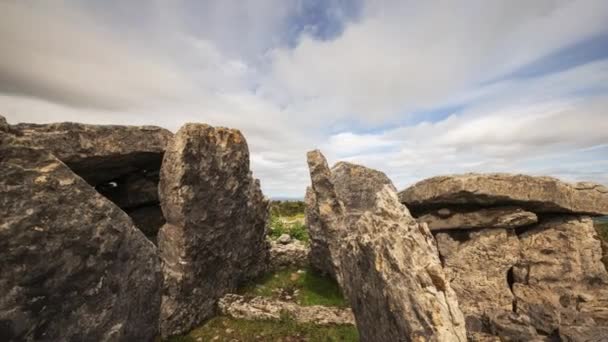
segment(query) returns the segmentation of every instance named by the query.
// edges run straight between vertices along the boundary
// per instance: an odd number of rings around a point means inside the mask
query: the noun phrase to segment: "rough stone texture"
[[[545,334],[551,334],[556,332],[584,330],[591,336],[598,331],[604,331],[608,325],[608,274],[601,260],[602,256],[600,241],[590,218],[582,216],[562,216],[546,220],[533,229],[527,231],[520,236],[521,252],[520,261],[514,269],[514,279],[513,292],[517,301],[517,312],[529,316],[536,330]]]
[[[444,208],[418,217],[418,221],[426,223],[431,231],[439,230],[443,230],[485,228],[515,228],[532,224],[538,221],[537,215],[531,212],[515,207],[497,207],[495,208],[485,208],[472,211],[462,212],[457,212]]]
[[[215,304],[220,297],[236,289],[238,284],[263,272],[268,262],[268,245],[265,239],[265,229],[269,206],[260,189],[259,182],[252,177],[249,168],[249,154],[246,141],[238,130],[213,127],[201,124],[186,124],[177,133],[165,154],[160,176],[159,192],[162,210],[167,221],[158,234],[158,246],[163,263],[164,281],[164,291],[162,299],[160,329],[163,336],[184,333],[214,314]]]
[[[7,122],[4,116],[0,115],[0,132],[7,132],[10,130],[10,126]]]
[[[389,178],[382,172],[347,162],[338,162],[333,167],[330,174],[331,180],[339,199],[349,209],[345,213],[348,227],[358,220],[363,211],[372,206],[375,200],[375,193],[387,185],[394,188]],[[330,260],[330,254],[328,248],[328,237],[319,222],[319,218],[314,191],[309,186],[307,190],[305,200],[306,204],[305,215],[311,243],[310,263],[314,268],[335,278],[335,273]]]
[[[95,185],[115,179],[138,170],[159,169],[164,151],[172,136],[168,130],[153,126],[90,125],[66,122],[49,124],[19,124],[10,126],[15,136],[12,144],[36,148],[45,148],[66,164],[75,172],[91,184]]]
[[[297,267],[302,268],[308,266],[308,253],[310,252],[310,248],[300,241],[296,240],[292,240],[290,243],[286,244],[274,241],[270,241],[270,269],[275,270],[290,267]]]
[[[316,203],[316,199],[315,194],[311,187],[308,187],[306,191],[305,200],[305,225],[309,233],[310,244],[311,248],[309,255],[309,261],[311,266],[321,273],[330,275],[331,277],[335,278],[335,274],[328,245],[328,238],[326,235],[319,218],[318,207]]]
[[[426,225],[419,225],[404,206],[399,203],[396,192],[391,184],[380,184],[373,182],[361,183],[367,177],[352,176],[342,176],[339,185],[334,185],[326,160],[319,151],[308,152],[308,161],[320,224],[320,228],[328,239],[331,262],[335,268],[338,281],[352,305],[362,341],[398,341],[403,340],[426,341],[466,341],[466,336],[463,317],[458,307],[456,297],[445,277],[439,260],[435,242]],[[353,210],[339,199],[339,191]],[[369,174],[364,168],[357,166],[362,175]],[[341,170],[340,174],[349,174]]]
[[[458,297],[460,308],[464,314],[467,325],[467,331],[484,331],[483,318],[486,314],[492,314],[502,311],[511,312],[514,298],[508,283],[508,271],[519,261],[520,248],[519,241],[513,232],[505,229],[488,229],[479,231],[469,231],[437,234],[436,239],[446,275]]]
[[[154,246],[133,225],[127,215],[97,192],[61,162],[46,151],[21,147],[1,146],[0,152],[0,266],[0,341],[151,341],[157,333],[161,284],[160,262]]]
[[[243,296],[232,294],[228,294],[219,300],[218,305],[221,313],[228,316],[239,319],[254,320],[281,320],[285,314],[297,322],[302,323],[311,323],[321,325],[354,325],[355,321],[351,310],[337,307],[316,306],[301,306],[295,303],[291,302],[276,300],[260,297],[247,298]]]
[[[536,177],[524,175],[498,174],[477,174],[469,174],[433,177],[419,182],[398,194],[401,201],[414,211],[453,205],[472,205],[481,206],[514,205],[538,213],[582,213],[592,215],[608,215],[608,189],[602,185],[585,182],[573,184],[565,183],[550,177]]]

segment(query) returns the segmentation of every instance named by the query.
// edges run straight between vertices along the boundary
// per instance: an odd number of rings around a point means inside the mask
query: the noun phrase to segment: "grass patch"
[[[250,321],[230,318],[221,316],[212,319],[203,326],[194,330],[185,336],[178,336],[170,338],[168,342],[180,342],[213,341],[224,342],[236,340],[243,342],[264,341],[318,341],[335,342],[339,341],[348,342],[354,342],[359,341],[358,333],[356,327],[344,325],[325,326],[297,323],[289,319],[284,319],[280,321]]]
[[[347,307],[348,305],[338,285],[333,279],[306,268],[302,273],[298,273],[296,269],[290,269],[282,270],[276,273],[268,274],[264,276],[255,283],[252,283],[242,288],[239,292],[244,295],[261,296],[279,299],[285,299],[286,296],[293,298],[298,304],[306,306],[317,305],[343,307]]]
[[[282,216],[276,215],[271,213],[270,218],[270,227],[269,234],[270,238],[275,239],[279,238],[283,234],[288,234],[294,239],[302,241],[308,243],[309,239],[308,231],[304,223],[304,214],[298,214],[291,216]]]

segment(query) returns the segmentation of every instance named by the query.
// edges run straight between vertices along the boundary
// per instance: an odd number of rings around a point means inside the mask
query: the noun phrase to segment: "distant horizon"
[[[186,121],[240,129],[248,141],[254,177],[259,178],[264,194],[270,198],[301,198],[310,182],[305,152],[319,148],[332,166],[337,161],[353,162],[384,172],[399,190],[428,177],[469,172],[504,172],[552,176],[568,182],[587,181],[608,185],[608,0],[536,1],[514,4],[510,1],[420,2],[386,0],[326,1],[267,0],[246,2],[231,0],[146,2],[71,0],[51,2],[25,0],[0,2],[0,39],[4,44],[0,60],[0,112],[10,122],[44,123],[66,121],[94,124],[155,125],[175,131]]]

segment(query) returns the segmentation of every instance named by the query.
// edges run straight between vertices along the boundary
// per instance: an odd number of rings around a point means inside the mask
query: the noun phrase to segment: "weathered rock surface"
[[[389,178],[382,172],[347,162],[337,162],[331,170],[330,178],[339,199],[349,209],[345,213],[346,227],[350,227],[360,216],[363,212],[375,203],[375,193],[382,189],[385,185],[394,188]],[[328,241],[331,237],[327,236],[320,223],[315,194],[310,186],[307,190],[305,199],[306,203],[305,215],[311,243],[310,263],[315,268],[324,273],[335,276],[328,247]]]
[[[286,315],[297,322],[302,323],[311,323],[321,325],[337,324],[342,325],[354,325],[355,321],[351,310],[337,307],[316,306],[301,306],[295,303],[259,297],[248,298],[243,296],[232,294],[228,294],[219,300],[218,305],[221,313],[228,316],[239,319],[254,320],[280,320]]]
[[[134,227],[126,214],[98,193],[60,161],[44,150],[17,147],[1,146],[0,152],[0,289],[0,341],[150,341],[157,335],[161,284],[160,262],[154,246]]]
[[[265,229],[269,203],[262,194],[258,181],[252,178],[249,168],[249,153],[245,139],[237,129],[217,128],[200,124],[186,124],[178,131],[165,154],[160,176],[159,192],[162,210],[167,221],[158,234],[158,246],[163,263],[164,281],[164,293],[162,299],[160,329],[163,336],[183,333],[213,315],[217,300],[225,294],[234,291],[238,284],[263,272],[268,262],[268,245],[265,239]]]
[[[520,260],[514,270],[514,281],[513,290],[517,303],[517,312],[529,316],[537,331],[547,334],[559,332],[584,330],[591,336],[599,331],[604,331],[608,325],[608,274],[601,260],[602,256],[600,242],[590,218],[577,216],[562,216],[547,220],[520,236],[521,252]]]
[[[7,132],[10,130],[10,126],[7,122],[4,116],[0,115],[0,132]]]
[[[159,169],[164,151],[173,135],[167,130],[153,126],[136,126],[92,125],[65,122],[49,124],[22,124],[12,125],[11,129],[15,135],[14,139],[10,144],[46,149],[66,164],[75,172],[91,184],[95,185],[113,180],[124,175],[140,170]]]
[[[290,267],[298,267],[300,268],[308,266],[308,255],[310,248],[300,241],[296,240],[293,240],[286,244],[275,241],[270,241],[270,269],[275,270]]]
[[[336,271],[337,279],[352,305],[362,341],[395,341],[404,340],[437,341],[466,341],[466,336],[463,316],[459,309],[455,295],[444,275],[432,235],[425,225],[419,225],[404,206],[399,203],[396,192],[391,184],[366,182],[366,169],[357,165],[356,177],[344,176],[334,185],[332,174],[324,158],[319,151],[308,152],[308,161],[319,221],[319,227],[327,239],[332,264]],[[347,170],[341,170],[339,174],[348,175]],[[339,198],[345,198],[344,204]],[[343,165],[345,169],[351,166]]]
[[[486,208],[470,211],[460,212],[454,211],[444,208],[418,217],[418,221],[426,223],[431,231],[439,230],[443,230],[485,228],[515,228],[536,223],[538,219],[536,214],[516,207],[496,207],[492,208]]]
[[[320,272],[331,276],[335,279],[335,271],[331,260],[331,256],[328,245],[329,237],[327,237],[319,217],[318,207],[316,203],[316,197],[314,192],[311,187],[308,187],[306,191],[305,200],[305,224],[309,233],[310,243],[311,247],[309,255],[309,261],[311,266]]]
[[[469,174],[433,177],[417,183],[399,193],[400,201],[416,212],[453,205],[484,206],[515,205],[537,213],[574,213],[594,215],[608,215],[608,189],[602,185],[586,182],[572,184],[566,183],[550,177],[536,177],[524,175],[500,174],[476,174]]]
[[[486,229],[488,230],[438,233],[436,239],[446,275],[458,297],[460,308],[464,314],[468,332],[488,332],[484,324],[484,317],[502,312],[511,312],[514,299],[508,281],[508,271],[519,261],[520,249],[519,240],[512,231],[504,229]]]

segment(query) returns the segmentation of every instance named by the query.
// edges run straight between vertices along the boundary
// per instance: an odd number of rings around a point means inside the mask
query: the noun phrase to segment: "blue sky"
[[[578,1],[544,0],[523,2],[501,1],[433,1],[345,0],[173,1],[21,1],[0,2],[0,41],[4,42],[0,62],[0,111],[11,123],[71,121],[113,124],[154,124],[176,131],[184,122],[200,122],[242,129],[249,143],[253,170],[268,197],[302,197],[309,180],[304,152],[319,147],[332,163],[343,159],[385,171],[399,188],[433,175],[468,172],[520,172],[555,176],[570,181],[590,180],[608,185],[608,1]]]

